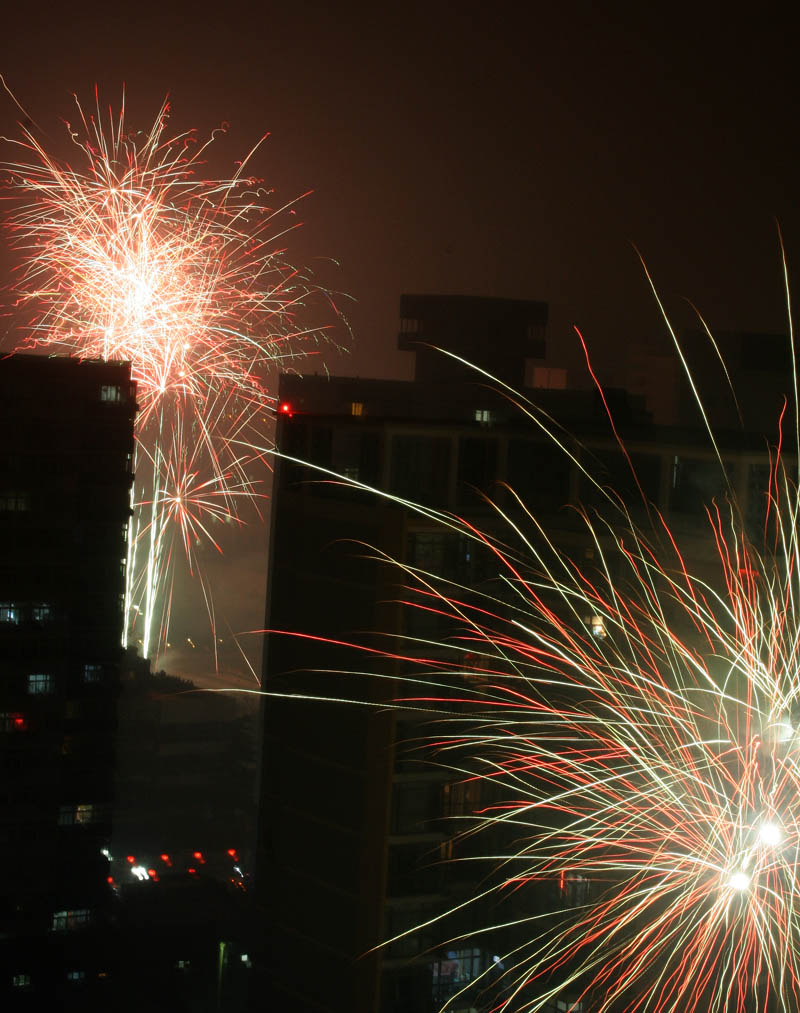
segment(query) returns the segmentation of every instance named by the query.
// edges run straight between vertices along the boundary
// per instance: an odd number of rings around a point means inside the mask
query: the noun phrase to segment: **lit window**
[[[30,497],[27,492],[15,491],[7,491],[0,494],[0,512],[25,512],[31,509]]]
[[[604,639],[607,635],[604,620],[602,616],[594,615],[589,619],[588,623],[592,636],[598,639]]]
[[[26,988],[31,986],[31,977],[27,974],[15,974],[12,978],[12,985],[16,988]]]
[[[87,926],[91,920],[91,913],[90,909],[73,909],[54,912],[52,916],[51,927],[51,931],[66,931],[78,929]]]
[[[349,465],[342,468],[342,477],[348,480],[357,482],[359,479],[359,470],[358,466]]]
[[[83,668],[83,682],[88,683],[97,683],[102,681],[102,677],[103,669],[101,665],[93,664],[85,664]]]
[[[59,810],[58,824],[62,826],[83,825],[87,825],[98,822],[101,817],[102,808],[94,804],[88,803],[86,804],[62,805]]]
[[[177,960],[175,965],[177,969],[182,970],[187,970],[190,966],[190,960]]]
[[[14,604],[5,602],[7,603],[0,603],[0,623],[10,623],[17,624],[20,620],[20,611],[18,606]]]
[[[18,732],[27,730],[27,720],[24,714],[17,712],[0,712],[0,733],[4,732],[9,733]]]
[[[80,983],[84,981],[86,976],[84,971],[69,971],[66,976],[68,981],[72,983]]]
[[[492,423],[494,419],[494,415],[492,411],[488,409],[475,409],[474,414],[474,420],[483,424],[488,424]]]
[[[352,401],[351,404],[351,416],[362,416],[364,407],[363,403],[358,401]]]
[[[100,390],[100,401],[108,403],[121,403],[123,400],[123,388],[119,385],[101,385]]]
[[[562,872],[560,876],[560,891],[567,905],[573,907],[583,906],[588,902],[590,894],[590,882],[588,878],[580,874],[569,872]]]
[[[52,617],[53,612],[51,606],[41,603],[32,606],[31,611],[31,617],[34,622],[48,622]]]
[[[28,674],[27,681],[27,693],[34,695],[43,695],[52,693],[55,688],[55,680],[53,675],[42,673]]]
[[[421,320],[414,318],[401,318],[400,327],[401,334],[416,334],[420,332],[421,328]]]

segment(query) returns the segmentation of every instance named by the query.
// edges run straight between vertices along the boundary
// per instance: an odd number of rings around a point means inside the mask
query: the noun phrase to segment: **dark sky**
[[[750,6],[743,15],[713,4],[686,13],[674,5],[529,5],[523,14],[508,4],[322,5],[297,2],[259,5],[63,5],[56,11],[20,3],[2,18],[5,38],[0,67],[12,91],[50,136],[60,135],[59,116],[70,116],[72,91],[90,102],[96,81],[105,99],[115,103],[125,82],[129,124],[148,126],[166,92],[172,98],[174,127],[197,126],[203,135],[224,119],[232,124],[215,155],[222,171],[269,130],[255,169],[286,199],[313,189],[299,210],[305,227],[292,238],[291,257],[317,266],[323,281],[351,295],[352,352],[327,360],[333,373],[407,377],[410,364],[395,350],[398,298],[402,291],[444,292],[540,299],[550,302],[549,356],[554,363],[575,361],[571,324],[579,323],[608,376],[631,338],[654,338],[663,331],[631,243],[640,247],[679,325],[692,322],[684,297],[695,301],[713,328],[784,329],[785,312],[774,218],[780,219],[791,263],[800,263],[800,217],[796,202],[797,150],[796,24]],[[14,135],[15,108],[1,98],[0,132]],[[238,606],[232,606],[233,627],[256,626]]]

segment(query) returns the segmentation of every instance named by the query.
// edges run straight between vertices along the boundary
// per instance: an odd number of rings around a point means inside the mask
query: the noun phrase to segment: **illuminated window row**
[[[59,810],[58,823],[61,826],[90,825],[102,821],[105,815],[106,810],[104,806],[91,803],[83,804],[62,805]]]
[[[92,911],[87,908],[83,909],[74,909],[55,911],[52,916],[51,925],[51,931],[68,931],[82,928],[88,926],[92,920]]]
[[[25,619],[36,622],[48,622],[54,618],[53,607],[45,603],[24,604],[9,602],[0,602],[0,624],[18,624]]]
[[[31,508],[31,498],[29,492],[18,490],[7,490],[0,493],[0,512],[14,513],[15,512],[28,512]]]

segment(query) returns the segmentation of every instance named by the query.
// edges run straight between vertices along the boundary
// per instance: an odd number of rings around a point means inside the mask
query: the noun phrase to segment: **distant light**
[[[105,848],[103,848],[100,853],[110,861],[111,860],[111,856],[109,850]]]
[[[140,881],[144,881],[149,879],[149,875],[147,870],[142,866],[132,866],[131,873]]]
[[[107,882],[113,886],[114,880],[112,876],[108,876],[107,878]]]
[[[733,874],[728,881],[729,886],[734,889],[741,892],[745,890],[750,886],[751,880],[750,876],[744,871],[740,870]]]
[[[761,842],[768,846],[777,846],[783,839],[783,833],[781,827],[774,822],[770,821],[762,824],[759,829],[758,835]]]
[[[201,851],[193,851],[193,857],[201,864],[205,864],[205,859]]]
[[[595,615],[590,618],[589,623],[591,634],[597,639],[603,639],[607,636],[604,620],[602,616]]]
[[[135,857],[131,855],[128,855],[126,859],[128,863],[133,864],[135,863]]]
[[[289,403],[285,402],[281,404],[280,409],[281,413],[287,414],[291,412],[291,407]]]

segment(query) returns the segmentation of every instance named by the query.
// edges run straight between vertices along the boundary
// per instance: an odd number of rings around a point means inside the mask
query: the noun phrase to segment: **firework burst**
[[[408,687],[395,702],[402,713],[419,712],[422,723],[407,746],[443,770],[473,811],[459,817],[461,860],[474,863],[476,890],[436,918],[449,947],[474,947],[482,938],[505,947],[484,975],[448,1001],[445,1008],[589,1013],[770,1013],[800,1009],[800,661],[798,499],[795,456],[779,449],[746,453],[740,440],[720,447],[710,429],[706,469],[719,475],[724,493],[708,500],[702,520],[677,526],[642,494],[636,503],[598,481],[589,448],[582,448],[521,394],[505,391],[566,456],[599,507],[570,510],[571,522],[544,520],[506,488],[493,503],[495,521],[476,526],[464,519],[398,500],[421,516],[426,531],[436,522],[470,542],[490,579],[475,584],[408,562],[380,558],[403,572],[408,613],[431,617],[446,633],[403,637],[388,655]],[[752,467],[764,482],[742,502],[736,497]],[[633,471],[633,459],[618,436],[619,457]]]
[[[66,125],[74,157],[65,160],[52,155],[34,130],[23,126],[15,160],[4,162],[8,235],[20,260],[12,290],[17,315],[28,331],[19,349],[130,361],[140,407],[137,428],[135,527],[139,537],[130,554],[127,638],[139,637],[145,656],[166,639],[169,608],[164,592],[170,585],[172,529],[178,531],[191,566],[197,542],[210,536],[209,523],[239,517],[239,504],[257,496],[257,463],[272,403],[267,374],[276,365],[311,352],[324,329],[300,325],[308,299],[321,291],[284,259],[282,245],[286,232],[295,227],[290,205],[274,211],[262,183],[247,171],[255,150],[251,151],[230,179],[207,179],[203,172],[211,140],[199,144],[194,131],[174,134],[168,131],[169,107],[165,102],[148,132],[128,132],[123,104],[118,112],[86,114],[76,98],[77,120]]]
[[[466,836],[484,835],[497,868],[475,903],[494,893],[505,924],[470,927],[463,939],[501,930],[514,938],[501,981],[493,980],[493,1009],[685,1012],[795,1010],[800,1006],[800,719],[798,490],[776,452],[762,494],[765,508],[762,534],[750,538],[732,488],[725,502],[708,504],[706,536],[679,539],[651,503],[649,525],[636,525],[616,492],[600,487],[585,468],[582,474],[605,500],[606,509],[579,512],[594,562],[576,560],[517,498],[513,510],[496,508],[505,533],[503,544],[460,520],[452,521],[493,559],[496,581],[481,588],[461,586],[410,566],[410,605],[436,613],[451,632],[444,640],[405,643],[402,664],[425,652],[411,670],[417,680],[422,666],[431,688],[402,705],[441,708],[428,742],[433,759],[465,784],[480,785],[484,801],[467,820]],[[557,441],[563,439],[532,405],[528,414]]]

